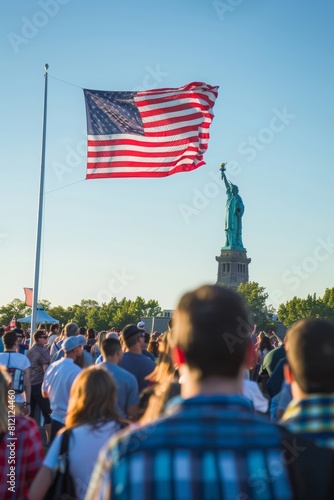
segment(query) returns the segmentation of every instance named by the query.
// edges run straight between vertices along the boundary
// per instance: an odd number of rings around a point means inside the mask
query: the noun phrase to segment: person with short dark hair
[[[84,335],[86,335],[86,328],[84,327],[79,327],[78,331],[78,335],[86,336]]]
[[[171,339],[174,359],[178,364],[184,376],[181,392],[183,399],[168,409],[168,414],[161,419],[138,429],[131,429],[110,441],[101,454],[92,476],[86,500],[116,499],[129,500],[136,496],[150,500],[162,498],[206,498],[213,500],[245,498],[273,500],[299,498],[329,498],[331,483],[330,471],[324,469],[320,478],[322,484],[315,483],[311,465],[307,474],[301,464],[319,460],[326,455],[329,464],[334,455],[329,450],[318,448],[311,443],[301,448],[298,439],[287,431],[262,416],[254,414],[252,404],[241,395],[245,369],[255,362],[255,349],[249,337],[253,327],[242,297],[231,290],[220,286],[207,285],[185,294],[181,299],[175,312]],[[328,496],[322,496],[324,490]],[[319,488],[324,488],[318,495]]]
[[[107,369],[114,379],[117,390],[116,408],[119,414],[124,418],[130,418],[132,419],[136,417],[138,410],[139,397],[137,380],[133,374],[119,366],[118,365],[124,355],[119,340],[112,338],[106,338],[102,343],[101,347],[103,358],[103,362],[98,365]]]
[[[20,328],[17,327],[13,329],[17,335],[19,342],[17,346],[17,352],[19,352],[21,354],[25,355],[27,350],[29,349],[29,340],[27,343],[25,336],[24,330]]]
[[[153,372],[156,366],[154,361],[153,361],[146,356],[142,354],[145,338],[145,332],[136,325],[134,324],[129,324],[124,327],[121,334],[121,337],[127,349],[122,358],[119,364],[120,367],[130,372],[137,378],[139,393],[148,385],[147,376]]]
[[[50,364],[50,354],[46,346],[48,338],[47,334],[45,330],[36,330],[33,335],[34,343],[27,353],[27,356],[31,364],[31,416],[34,417],[36,405],[40,408],[44,418],[46,435],[47,439],[47,445],[50,441],[51,431],[51,413],[50,402],[48,398],[43,398],[41,390],[44,376],[45,373]]]
[[[326,321],[318,319],[304,319],[297,322],[287,333],[287,358],[288,362],[285,366],[285,378],[291,385],[293,400],[283,415],[281,423],[293,432],[298,434],[305,438],[312,439],[317,445],[334,448],[334,325]]]
[[[13,380],[12,387],[15,392],[15,403],[17,407],[17,411],[24,415],[30,415],[31,393],[31,382],[30,380],[31,364],[27,356],[17,352],[19,347],[20,339],[15,330],[10,330],[3,335],[4,348],[4,352],[0,354],[0,364],[4,365],[8,371],[11,371]]]

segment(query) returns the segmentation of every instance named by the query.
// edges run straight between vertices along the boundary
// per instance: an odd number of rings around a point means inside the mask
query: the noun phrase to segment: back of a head
[[[113,357],[117,352],[121,350],[121,346],[120,341],[113,338],[106,338],[102,341],[101,350],[101,351],[104,357],[108,358],[109,357]]]
[[[95,333],[95,332],[94,328],[88,328],[86,332],[86,338],[91,340],[96,338]]]
[[[130,349],[137,344],[139,337],[145,335],[145,331],[141,328],[134,324],[128,324],[122,329],[121,334],[121,339],[122,341],[128,349]]]
[[[46,334],[45,330],[36,330],[33,334],[33,339],[35,343],[37,343],[39,339],[46,335]]]
[[[15,330],[10,330],[3,335],[3,343],[6,349],[11,349],[13,348],[18,337],[17,334]]]
[[[64,329],[65,331],[65,337],[69,337],[78,335],[79,328],[77,324],[73,322],[66,324]]]
[[[252,329],[250,315],[241,296],[228,288],[216,285],[205,285],[191,292],[186,293],[180,300],[175,313],[171,340],[173,345],[179,347],[185,355],[188,366],[201,372],[201,379],[213,376],[232,378],[237,376],[244,361],[250,340],[250,333]]]
[[[287,358],[294,378],[304,393],[334,393],[334,325],[324,320],[307,318],[299,321],[288,331],[286,340],[287,352]]]

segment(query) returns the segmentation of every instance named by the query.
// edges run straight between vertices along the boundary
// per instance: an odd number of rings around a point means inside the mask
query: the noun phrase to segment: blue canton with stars
[[[89,90],[84,89],[86,105],[87,123],[88,135],[108,135],[120,133],[127,134],[145,135],[142,120],[138,109],[134,101],[137,92],[112,92]]]

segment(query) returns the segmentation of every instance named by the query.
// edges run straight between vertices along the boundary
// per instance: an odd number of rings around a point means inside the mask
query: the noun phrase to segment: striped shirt
[[[299,401],[292,401],[283,415],[281,423],[291,431],[299,435],[303,438],[311,439],[319,446],[329,447],[334,449],[334,395],[320,394],[313,394]]]
[[[172,413],[157,422],[141,428],[123,433],[118,438],[111,440],[102,452],[95,468],[87,497],[88,500],[113,498],[119,500],[168,500],[202,500],[231,499],[235,500],[258,499],[289,499],[293,497],[286,467],[282,458],[282,429],[265,418],[252,413],[251,405],[244,397],[237,396],[199,396],[185,400],[173,409]]]

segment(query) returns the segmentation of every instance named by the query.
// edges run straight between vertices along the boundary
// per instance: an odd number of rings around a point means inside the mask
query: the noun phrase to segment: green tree
[[[25,304],[25,302],[17,298],[10,302],[9,304],[5,305],[0,308],[0,325],[8,325],[14,316],[18,319],[27,315],[28,309]]]
[[[103,323],[105,326],[103,327],[104,329],[113,327],[114,326],[113,319],[118,309],[118,302],[116,298],[112,298],[109,303],[102,303],[102,305],[99,312],[100,319]]]
[[[48,312],[48,314],[51,307],[51,302],[45,299],[41,299],[43,300],[39,300],[38,303],[40,305],[44,308],[44,310]]]
[[[64,326],[69,322],[71,321],[73,314],[73,312],[71,306],[66,309],[61,306],[56,306],[54,307],[49,309],[48,312],[52,317],[59,321],[60,325]]]
[[[102,320],[100,315],[101,309],[101,307],[93,307],[88,310],[88,311],[86,316],[87,328],[91,327],[98,331],[104,330],[109,328],[109,325],[103,319]]]
[[[318,318],[326,320],[334,321],[334,288],[326,290],[322,298],[317,298],[315,294],[310,294],[304,299],[296,297],[279,306],[278,313],[278,318],[287,327],[291,327],[294,323],[300,319],[311,317],[312,318]]]
[[[271,310],[267,307],[266,302],[268,294],[265,290],[265,288],[260,286],[257,282],[249,282],[247,283],[242,283],[238,286],[237,291],[239,293],[243,296],[248,307],[252,314],[253,321],[257,326],[259,330],[267,329],[269,323],[272,318],[272,314]]]
[[[322,299],[324,306],[326,309],[326,317],[323,319],[326,319],[334,323],[334,287],[332,288],[327,288]]]

